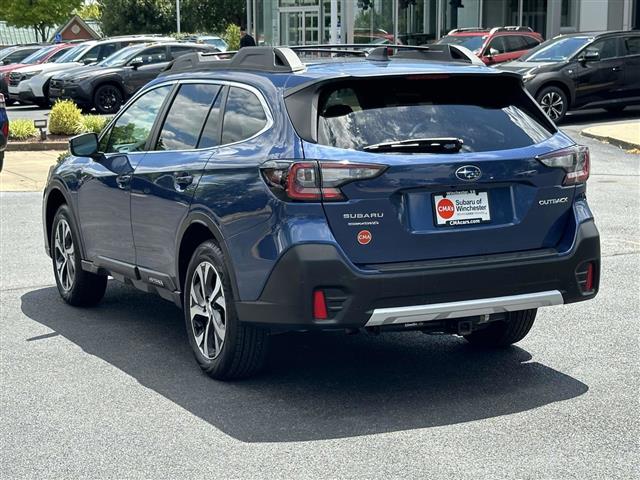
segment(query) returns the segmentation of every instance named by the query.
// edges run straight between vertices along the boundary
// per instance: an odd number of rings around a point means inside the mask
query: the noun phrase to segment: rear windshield
[[[513,78],[490,78],[486,75],[470,77],[423,76],[354,80],[334,83],[326,86],[320,91],[318,100],[317,143],[345,149],[366,150],[377,144],[422,139],[455,138],[462,144],[460,151],[477,152],[511,149],[529,146],[547,140],[554,132],[553,126],[548,123],[528,96],[523,91],[518,80]]]

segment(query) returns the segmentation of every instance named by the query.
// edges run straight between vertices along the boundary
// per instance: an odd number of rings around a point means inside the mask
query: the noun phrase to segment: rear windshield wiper
[[[362,148],[363,151],[376,152],[392,152],[397,151],[413,153],[458,153],[462,148],[464,143],[462,139],[453,137],[447,137],[443,138],[421,138],[390,142],[386,142],[369,145]]]

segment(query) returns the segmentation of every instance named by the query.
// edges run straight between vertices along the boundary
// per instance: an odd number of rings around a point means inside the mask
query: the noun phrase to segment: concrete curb
[[[580,135],[587,137],[596,139],[602,141],[604,141],[610,144],[617,146],[626,150],[636,149],[640,149],[640,143],[637,144],[618,139],[614,137],[607,136],[590,133],[583,130]]]
[[[6,148],[6,151],[37,151],[52,150],[63,151],[68,149],[68,142],[64,141],[55,141],[33,142],[21,142],[9,141]]]

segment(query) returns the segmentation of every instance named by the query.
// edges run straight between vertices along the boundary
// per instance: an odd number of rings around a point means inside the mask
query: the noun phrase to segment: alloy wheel
[[[66,220],[63,217],[57,224],[54,240],[54,254],[56,274],[62,289],[66,292],[72,289],[75,276],[76,269],[73,240],[70,227]]]
[[[190,291],[189,311],[192,330],[197,347],[205,358],[212,360],[220,354],[225,340],[227,315],[224,291],[221,277],[210,261],[203,261],[196,268],[192,277]]]
[[[119,92],[113,87],[106,87],[101,90],[98,99],[100,106],[102,110],[110,112],[118,106],[119,102]]]
[[[554,121],[560,118],[564,109],[563,99],[558,93],[554,91],[550,91],[543,96],[540,100],[540,104],[544,112]]]

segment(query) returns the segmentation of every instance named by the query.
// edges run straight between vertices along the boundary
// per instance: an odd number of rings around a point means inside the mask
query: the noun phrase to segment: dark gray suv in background
[[[548,116],[556,122],[561,121],[569,110],[585,108],[604,108],[609,111],[622,111],[627,105],[640,104],[640,31],[613,31],[615,32],[579,33],[559,36],[544,43],[529,52],[516,61],[500,65],[495,68],[522,74],[526,88],[534,97]]]
[[[77,68],[67,72],[58,73],[52,78],[49,91],[51,100],[62,99],[70,99],[85,110],[95,109],[102,114],[112,114],[118,111],[123,103],[147,83],[152,80],[176,58],[184,54],[196,52],[217,52],[217,48],[203,44],[173,42],[163,42],[132,45],[121,50],[95,65]]]

